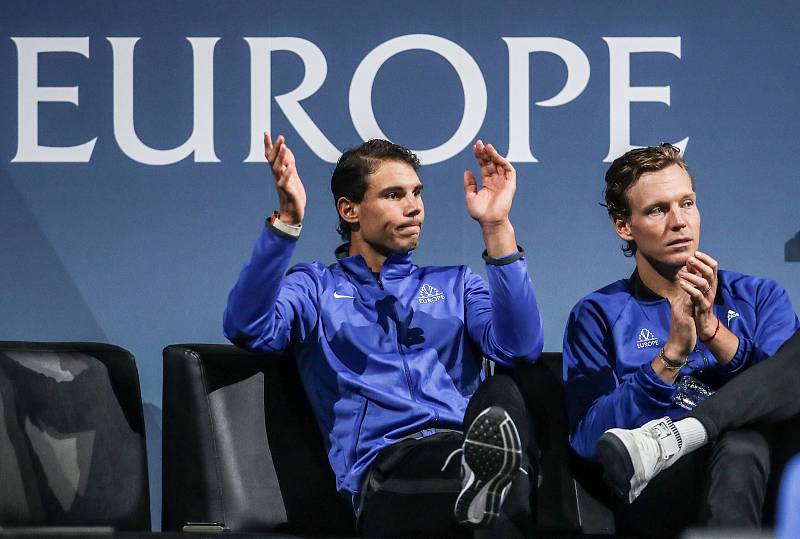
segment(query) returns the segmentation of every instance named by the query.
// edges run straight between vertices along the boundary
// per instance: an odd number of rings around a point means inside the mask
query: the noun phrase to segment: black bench
[[[345,500],[335,491],[334,480],[319,433],[293,361],[270,359],[226,345],[191,344],[167,346],[164,351],[163,444],[163,501],[162,524],[164,530],[179,530],[188,522],[222,522],[232,531],[277,532],[305,535],[354,535],[355,531],[351,512]],[[537,364],[523,368],[519,373],[525,390],[532,396],[541,456],[538,530],[543,534],[614,534],[613,516],[594,483],[577,477],[595,477],[591,470],[584,474],[568,447],[566,418],[561,377],[561,353],[546,353]]]

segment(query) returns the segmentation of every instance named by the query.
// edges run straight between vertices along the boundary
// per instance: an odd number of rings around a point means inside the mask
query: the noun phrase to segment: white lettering
[[[303,80],[294,90],[274,98],[287,119],[313,152],[320,158],[329,163],[336,162],[341,153],[325,136],[301,106],[299,102],[314,94],[322,85],[327,75],[327,64],[324,54],[314,43],[304,39],[292,37],[262,38],[246,38],[251,56],[251,135],[250,152],[245,162],[264,162],[263,137],[264,128],[271,133],[271,52],[280,50],[293,52],[303,61],[305,72]]]
[[[38,106],[40,102],[67,102],[78,106],[79,102],[78,86],[68,87],[39,87],[38,82],[38,54],[49,52],[74,52],[89,58],[89,37],[12,37],[18,52],[18,139],[17,152],[11,162],[88,162],[91,157],[97,137],[77,146],[56,147],[39,145],[38,136]]]
[[[584,52],[574,43],[560,38],[540,37],[520,37],[518,38],[502,38],[507,44],[509,56],[509,147],[507,159],[514,162],[538,162],[534,156],[530,147],[530,108],[529,71],[530,55],[535,52],[550,52],[560,57],[565,63],[567,70],[567,79],[562,89],[555,96],[535,104],[544,107],[554,107],[568,103],[581,94],[588,84],[590,73],[590,63]]]
[[[341,154],[310,117],[300,103],[321,89],[327,77],[327,60],[317,45],[305,39],[294,37],[244,37],[250,49],[251,82],[250,147],[245,162],[263,163],[262,131],[272,129],[271,103],[273,98],[288,121],[316,156],[329,163],[335,162]],[[459,78],[464,99],[464,110],[458,126],[448,140],[434,148],[414,150],[425,164],[447,161],[470,145],[483,125],[487,109],[487,87],[480,68],[470,54],[457,43],[436,35],[412,34],[389,39],[368,53],[358,65],[350,83],[348,102],[353,125],[361,139],[387,138],[374,115],[372,92],[378,72],[389,59],[403,52],[417,50],[438,54],[452,66]],[[191,134],[180,146],[169,149],[157,149],[144,144],[136,134],[134,118],[134,53],[139,37],[109,37],[113,55],[113,129],[119,148],[133,160],[150,165],[165,165],[177,162],[193,154],[195,162],[219,162],[214,147],[214,54],[218,37],[188,38],[193,54],[193,101]],[[39,54],[51,52],[73,52],[89,58],[89,37],[11,37],[17,47],[18,67],[18,146],[12,162],[89,162],[97,137],[77,146],[44,146],[39,143],[39,104],[45,102],[78,103],[78,86],[48,87],[38,85]],[[583,93],[588,85],[591,71],[588,57],[576,44],[564,39],[552,37],[502,37],[508,49],[509,89],[508,159],[513,162],[536,163],[531,140],[531,66],[533,53],[545,52],[557,55],[567,68],[564,86],[552,97],[534,103],[540,107],[554,107],[570,103]],[[670,107],[670,86],[631,86],[630,58],[635,53],[667,53],[681,59],[681,37],[604,37],[609,53],[609,148],[604,163],[637,146],[631,144],[631,104],[637,102],[663,103]],[[281,95],[272,96],[272,54],[277,51],[288,51],[300,58],[304,67],[303,78],[294,89]],[[689,136],[674,144],[685,152]]]
[[[135,132],[133,98],[134,49],[139,37],[110,37],[106,39],[112,44],[114,69],[113,73],[113,118],[115,138],[121,150],[132,159],[141,163],[152,165],[166,165],[180,161],[193,152],[195,162],[219,162],[214,150],[213,113],[213,58],[217,37],[187,38],[193,50],[193,129],[191,135],[181,146],[165,150],[155,149],[143,144]]]
[[[646,37],[602,38],[606,41],[609,51],[609,77],[610,81],[609,94],[610,99],[609,116],[610,138],[609,151],[603,162],[612,162],[615,158],[636,147],[630,143],[630,102],[659,102],[670,106],[670,86],[641,86],[635,87],[630,86],[630,55],[635,53],[662,52],[670,53],[678,58],[681,58],[681,37]],[[684,152],[689,139],[686,138],[674,144]]]
[[[361,62],[354,73],[350,88],[349,101],[350,111],[354,126],[363,140],[374,138],[387,138],[377,123],[372,106],[372,90],[375,78],[381,66],[390,58],[397,54],[410,50],[427,50],[437,53],[452,65],[460,79],[464,95],[464,110],[460,124],[449,140],[437,147],[426,150],[414,150],[423,163],[432,164],[444,161],[456,155],[473,141],[483,123],[487,107],[487,90],[480,68],[468,52],[455,43],[439,36],[420,34],[402,36],[388,40],[371,51]]]

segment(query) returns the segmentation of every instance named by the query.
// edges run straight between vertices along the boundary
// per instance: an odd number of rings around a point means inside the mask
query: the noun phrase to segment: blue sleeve
[[[465,278],[465,313],[466,329],[469,336],[479,347],[485,356],[499,364],[512,367],[518,362],[534,362],[541,354],[543,347],[543,329],[533,287],[529,277],[524,256],[510,263],[501,265],[487,264],[488,287],[484,280],[467,268]]]
[[[671,400],[675,387],[666,383],[657,376],[649,361],[630,374],[619,377],[615,370],[615,356],[612,329],[599,306],[589,301],[583,301],[575,307],[570,315],[565,333],[563,347],[563,372],[571,445],[578,455],[589,460],[596,460],[596,444],[600,436],[609,428],[635,428],[656,417],[663,416],[668,408],[672,407]]]
[[[317,317],[317,282],[312,272],[304,268],[285,275],[297,240],[280,236],[269,228],[265,228],[256,243],[251,258],[243,268],[236,284],[229,295],[223,323],[224,334],[235,345],[254,351],[279,354],[287,351],[293,339],[302,341],[314,325]]]
[[[737,334],[739,341],[739,346],[732,360],[727,364],[719,367],[720,374],[726,379],[732,378],[749,367],[773,355],[783,343],[791,337],[800,327],[800,322],[792,307],[791,302],[784,288],[774,281],[759,279],[754,290],[755,329],[750,338]]]

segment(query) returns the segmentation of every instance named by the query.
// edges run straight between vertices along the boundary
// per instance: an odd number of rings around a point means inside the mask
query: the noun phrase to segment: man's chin
[[[684,266],[692,254],[687,251],[686,252],[666,254],[665,255],[656,257],[642,254],[643,256],[652,267],[661,272],[670,273],[678,270]]]
[[[416,249],[418,245],[418,241],[413,241],[415,242],[410,242],[399,249],[398,252],[403,253],[409,252],[414,250]]]
[[[417,248],[419,241],[406,241],[404,242],[399,242],[392,245],[387,245],[382,249],[378,249],[384,256],[388,256],[392,254],[401,254],[401,255],[414,250]]]
[[[417,248],[419,241],[419,234],[415,234],[417,235],[409,236],[399,243],[398,248],[398,252],[406,252],[411,251]]]
[[[691,253],[685,252],[678,255],[674,255],[670,257],[667,257],[666,263],[675,267],[683,267],[691,256]]]

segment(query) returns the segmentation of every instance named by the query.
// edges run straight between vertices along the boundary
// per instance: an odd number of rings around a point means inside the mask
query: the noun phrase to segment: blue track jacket
[[[572,310],[565,333],[563,347],[563,367],[571,443],[574,450],[585,459],[596,460],[596,443],[605,430],[612,428],[635,428],[650,420],[667,415],[676,420],[687,411],[673,404],[671,400],[677,386],[662,381],[652,369],[651,362],[668,338],[672,310],[668,302],[645,287],[636,271],[631,278],[613,283],[583,298]],[[773,281],[727,271],[719,271],[717,296],[713,308],[716,315],[739,339],[739,348],[729,365],[720,365],[700,340],[680,375],[691,375],[716,389],[750,366],[771,356],[800,326],[785,289]]]
[[[284,276],[297,241],[265,228],[229,297],[224,319],[224,334],[236,345],[261,353],[292,354],[326,443],[338,490],[357,496],[364,473],[382,448],[413,434],[432,434],[436,428],[461,429],[467,402],[481,381],[482,355],[509,367],[518,361],[533,362],[541,353],[543,345],[541,320],[524,258],[505,258],[487,266],[489,286],[466,266],[420,268],[412,264],[410,253],[388,257],[377,279],[361,256],[344,257],[330,267],[317,263],[296,265]]]

